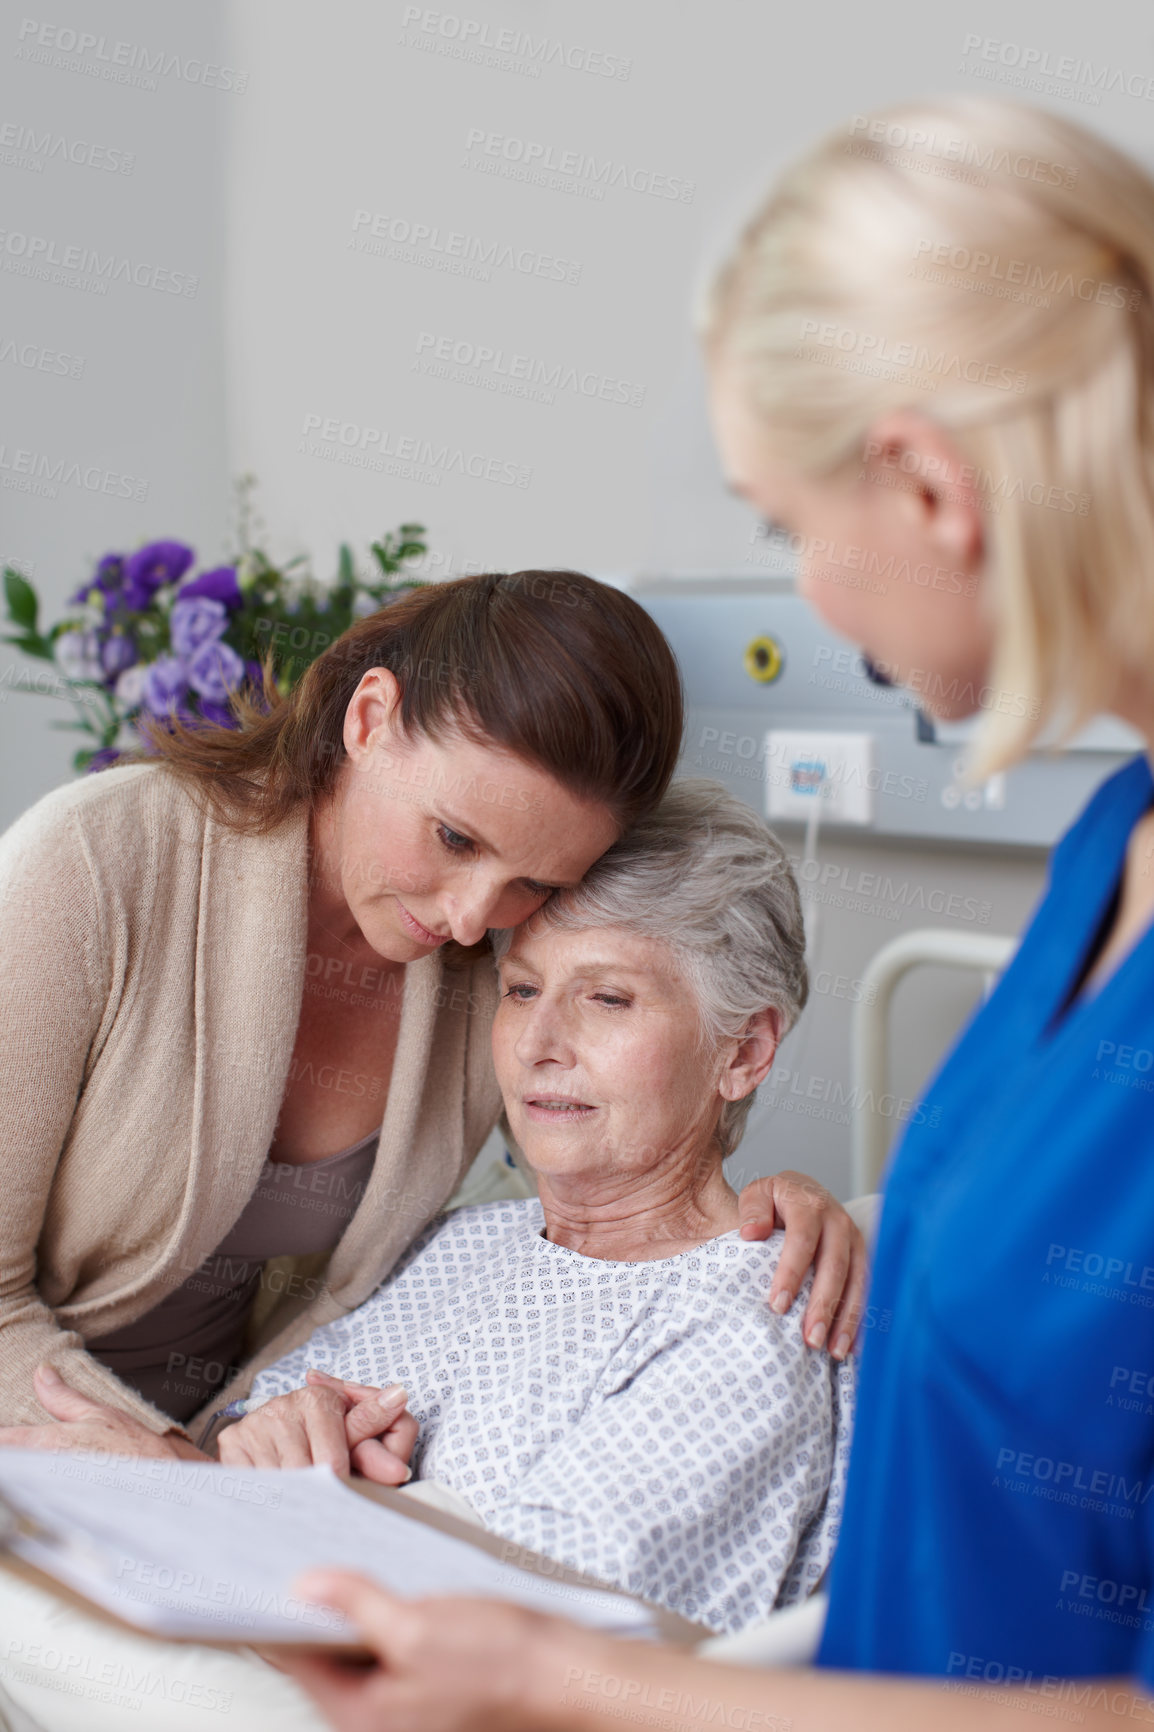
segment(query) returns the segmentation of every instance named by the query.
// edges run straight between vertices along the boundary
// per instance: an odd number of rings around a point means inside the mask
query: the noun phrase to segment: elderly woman
[[[798,892],[779,844],[750,809],[712,783],[679,782],[656,814],[604,857],[578,889],[553,901],[499,944],[500,1000],[493,1027],[494,1062],[511,1128],[537,1178],[539,1198],[479,1205],[436,1219],[380,1288],[358,1308],[258,1375],[254,1396],[280,1396],[222,1436],[222,1459],[268,1461],[315,1364],[364,1386],[403,1384],[418,1425],[413,1470],[464,1498],[487,1528],[724,1632],[808,1593],[826,1568],[836,1536],[852,1406],[852,1370],[805,1346],[797,1316],[780,1317],[766,1303],[780,1244],[740,1238],[737,1199],[724,1178],[723,1159],[737,1147],[754,1094],[806,998],[803,929]]]
[[[434,1482],[491,1530],[720,1631],[732,1632],[811,1591],[827,1567],[837,1535],[852,1416],[853,1367],[805,1344],[799,1305],[783,1316],[767,1303],[782,1240],[746,1241],[722,1162],[738,1145],[755,1091],[806,1000],[804,936],[798,892],[780,845],[750,809],[710,782],[682,782],[574,888],[498,939],[500,990],[492,1053],[510,1125],[538,1181],[539,1197],[464,1208],[436,1218],[379,1288],[359,1307],[259,1373],[252,1394],[272,1399],[221,1435],[221,1459],[265,1465],[309,1459],[303,1423],[339,1380],[364,1399],[348,1410],[353,1461],[377,1469],[361,1422],[374,1386],[404,1384],[411,1414],[385,1409],[392,1451],[410,1456],[419,1482]],[[248,1727],[284,1712],[292,1684],[250,1659],[204,1656],[218,1686],[241,1690]],[[306,1372],[319,1363],[333,1381],[306,1387]]]

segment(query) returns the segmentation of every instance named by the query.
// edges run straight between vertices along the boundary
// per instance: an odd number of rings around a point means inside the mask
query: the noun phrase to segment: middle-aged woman
[[[893,1313],[889,1332],[866,1331],[847,1498],[817,1668],[756,1671],[599,1637],[490,1603],[398,1603],[358,1578],[310,1579],[306,1591],[341,1605],[371,1638],[384,1663],[370,1675],[293,1662],[337,1727],[364,1732],[597,1729],[615,1715],[659,1726],[792,1724],[798,1732],[1020,1727],[1030,1712],[1098,1728],[1154,1719],[1154,1303],[1154,1111],[1146,1078],[1154,1041],[1154,184],[1138,164],[1070,121],[1011,103],[968,97],[912,106],[857,120],[790,171],[751,223],[713,287],[705,328],[716,424],[729,481],[759,512],[797,537],[803,591],[826,619],[941,718],[986,710],[980,773],[1018,762],[1042,729],[1112,712],[1143,733],[1148,748],[1104,783],[1053,853],[1047,887],[1013,961],[925,1091],[929,1112],[907,1128],[887,1182],[870,1299]]]
[[[191,1448],[208,1405],[242,1394],[253,1372],[365,1298],[454,1189],[495,1122],[500,1105],[488,1045],[495,995],[486,931],[516,925],[585,870],[664,791],[678,754],[682,716],[678,669],[660,630],[631,597],[573,571],[475,577],[417,590],[348,630],[266,714],[250,703],[239,728],[157,728],[151,761],[114,767],[45,796],[0,840],[0,1424],[36,1428],[55,1415],[60,1380]],[[806,1313],[810,1334],[832,1319],[857,1232],[820,1187],[786,1185],[778,1208],[800,1227],[772,1295],[788,1306],[821,1231],[823,1292]]]

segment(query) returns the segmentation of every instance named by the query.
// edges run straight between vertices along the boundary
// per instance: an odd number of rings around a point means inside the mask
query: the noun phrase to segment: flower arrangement
[[[336,579],[326,587],[313,578],[303,555],[278,567],[249,540],[246,482],[241,483],[240,552],[231,562],[191,575],[196,562],[195,550],[179,541],[157,540],[131,553],[107,553],[70,598],[68,614],[41,632],[39,597],[29,580],[10,566],[3,571],[7,621],[15,632],[3,641],[55,666],[56,679],[28,687],[73,701],[78,719],[54,724],[86,734],[91,742],[77,751],[72,762],[77,770],[99,770],[148,745],[137,725],[142,719],[237,726],[229,698],[245,685],[258,696],[288,691],[305,667],[355,621],[419,585],[418,579],[402,575],[405,564],[426,551],[423,526],[407,523],[370,545],[376,569],[369,579],[358,574],[350,547],[340,546]]]

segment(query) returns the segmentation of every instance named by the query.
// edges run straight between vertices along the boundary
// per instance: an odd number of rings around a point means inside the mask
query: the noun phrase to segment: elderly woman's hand
[[[543,1722],[542,1708],[563,1709],[566,1677],[611,1669],[613,1650],[600,1633],[501,1601],[460,1598],[401,1600],[357,1574],[323,1571],[306,1576],[294,1586],[305,1598],[340,1608],[381,1662],[376,1668],[354,1667],[316,1654],[293,1650],[270,1650],[266,1657],[294,1678],[311,1695],[336,1732],[537,1732]]]
[[[803,1173],[788,1171],[751,1182],[739,1195],[740,1231],[744,1239],[763,1239],[784,1226],[786,1236],[770,1293],[770,1305],[781,1315],[789,1310],[808,1267],[814,1266],[813,1285],[803,1325],[804,1340],[815,1349],[829,1342],[831,1355],[840,1361],[850,1352],[862,1316],[869,1270],[864,1240],[853,1220],[827,1189]]]
[[[320,1371],[309,1370],[307,1386],[270,1400],[220,1435],[219,1456],[228,1465],[283,1469],[325,1463],[341,1475],[356,1471],[377,1483],[400,1486],[411,1477],[407,1462],[417,1436],[417,1422],[406,1410],[407,1392],[398,1384],[384,1390],[344,1382]]]
[[[0,1446],[51,1450],[98,1450],[106,1454],[167,1459],[209,1459],[178,1432],[158,1433],[121,1410],[77,1392],[49,1365],[39,1365],[34,1374],[34,1390],[42,1406],[53,1416],[54,1423],[40,1426],[0,1426]]]
[[[310,1384],[334,1388],[351,1398],[353,1404],[346,1415],[346,1434],[352,1468],[362,1476],[381,1484],[394,1485],[406,1483],[412,1474],[408,1464],[419,1433],[418,1421],[405,1407],[406,1393],[400,1385],[394,1385],[385,1391],[334,1377],[316,1368],[310,1368],[306,1375]],[[374,1401],[379,1402],[387,1426],[381,1432],[373,1406]]]

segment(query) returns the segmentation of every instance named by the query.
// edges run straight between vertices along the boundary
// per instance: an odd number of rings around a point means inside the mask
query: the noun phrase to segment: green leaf
[[[75,753],[73,759],[73,768],[78,771],[85,771],[97,753],[97,750],[81,749]]]
[[[391,575],[397,568],[396,562],[392,555],[391,548],[391,538],[387,538],[383,541],[375,541],[370,544],[370,550],[385,576]]]
[[[32,633],[36,633],[38,612],[38,599],[32,585],[18,572],[9,566],[4,569],[4,587],[9,616],[12,623]]]
[[[51,661],[54,660],[53,650],[50,642],[37,634],[29,632],[18,636],[3,638],[3,642],[16,646],[28,655]]]
[[[348,544],[342,543],[339,548],[338,567],[338,581],[342,586],[351,587],[355,581],[355,570],[352,552]]]

